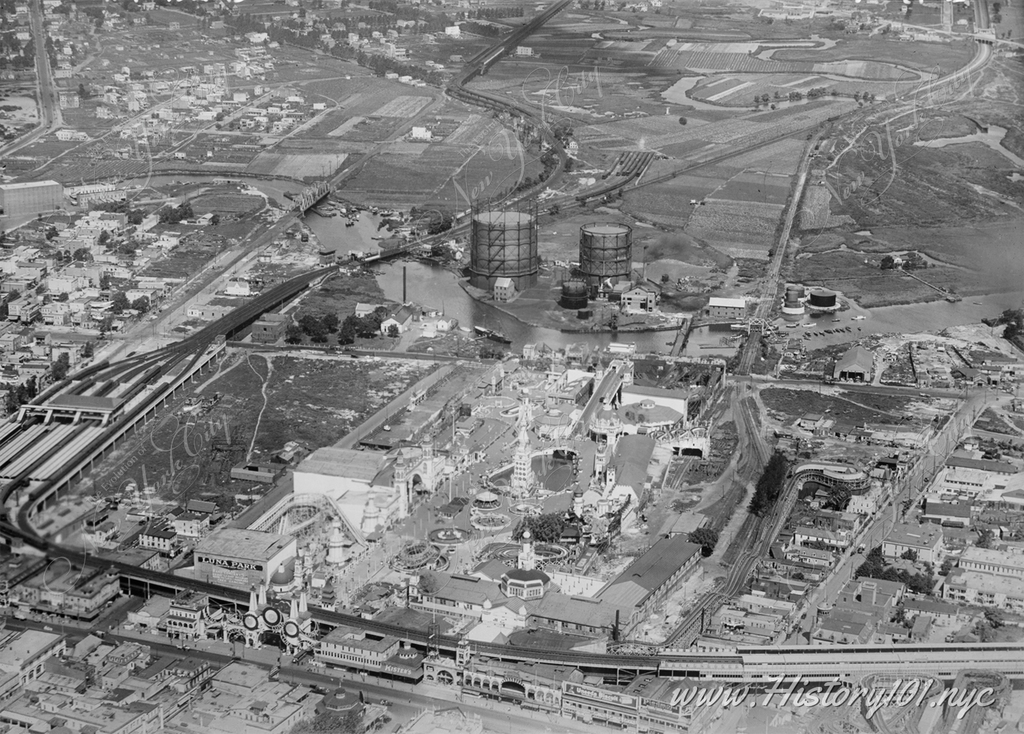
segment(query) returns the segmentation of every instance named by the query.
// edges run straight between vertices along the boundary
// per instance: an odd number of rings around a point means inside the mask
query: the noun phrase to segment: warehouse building
[[[41,181],[21,183],[0,184],[0,211],[3,215],[11,217],[29,215],[53,211],[59,209],[63,201],[63,186],[55,181]]]
[[[289,582],[289,576],[294,574],[294,562],[297,552],[297,541],[292,537],[238,528],[225,528],[210,534],[199,542],[195,551],[194,577],[198,580],[247,590],[256,585],[280,584]]]
[[[706,310],[706,314],[710,319],[740,320],[744,319],[746,315],[746,300],[743,298],[733,298],[711,297]]]

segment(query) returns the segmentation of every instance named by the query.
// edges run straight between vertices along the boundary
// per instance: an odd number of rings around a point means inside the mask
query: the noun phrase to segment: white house
[[[414,141],[430,142],[432,139],[432,133],[428,128],[415,126],[411,128],[410,139]]]
[[[504,302],[509,302],[515,298],[517,291],[514,281],[510,278],[506,277],[496,279],[493,288],[493,293],[495,301]]]

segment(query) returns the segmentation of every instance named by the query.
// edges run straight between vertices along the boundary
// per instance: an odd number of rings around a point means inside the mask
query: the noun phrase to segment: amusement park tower
[[[530,437],[528,431],[530,415],[530,404],[525,401],[521,404],[518,419],[518,439],[514,458],[511,485],[514,496],[519,497],[527,496],[534,484],[534,477],[532,469]]]

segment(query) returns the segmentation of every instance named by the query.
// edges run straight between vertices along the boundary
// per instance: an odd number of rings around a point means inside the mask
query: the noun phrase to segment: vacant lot
[[[860,393],[842,393],[838,396],[822,394],[816,391],[781,388],[769,388],[761,391],[760,396],[766,408],[775,413],[783,420],[794,419],[809,413],[824,414],[833,419],[857,423],[870,422],[888,424],[898,421],[906,416],[905,409],[912,401],[910,397],[886,395],[873,396]]]
[[[430,372],[435,366],[420,361],[367,359],[358,360],[242,353],[227,360],[216,375],[198,387],[198,397],[220,396],[208,412],[200,414],[182,412],[183,400],[171,406],[133,443],[127,444],[98,468],[93,478],[100,488],[118,471],[115,490],[128,480],[157,486],[160,498],[180,502],[195,497],[214,499],[224,510],[234,505],[233,495],[254,485],[229,479],[230,468],[247,459],[263,461],[289,441],[297,441],[311,449],[334,443],[416,381]]]

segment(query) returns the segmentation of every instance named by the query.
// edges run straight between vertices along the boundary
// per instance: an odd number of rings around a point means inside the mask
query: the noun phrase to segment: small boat
[[[832,321],[832,323],[838,323],[842,320],[838,318],[833,318]]]
[[[490,340],[499,343],[508,345],[513,343],[511,339],[498,332],[492,332],[486,337]]]

